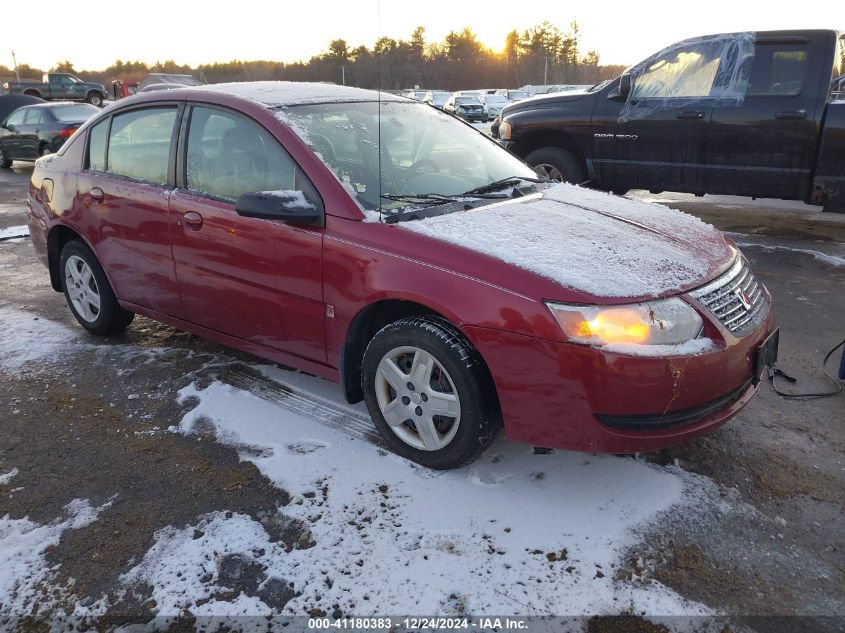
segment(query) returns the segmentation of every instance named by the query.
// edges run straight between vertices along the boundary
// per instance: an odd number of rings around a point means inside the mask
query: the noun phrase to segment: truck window
[[[722,45],[706,42],[671,49],[652,61],[635,80],[631,100],[651,99],[702,97],[709,97],[719,67]]]
[[[761,45],[756,48],[749,81],[748,96],[795,96],[801,94],[808,67],[808,53],[805,46],[787,45]]]

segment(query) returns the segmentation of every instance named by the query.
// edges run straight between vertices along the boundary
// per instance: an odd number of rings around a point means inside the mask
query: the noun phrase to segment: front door
[[[667,190],[699,193],[704,191],[705,183],[703,172],[705,136],[714,105],[726,96],[731,99],[733,83],[739,74],[739,54],[743,42],[727,42],[718,38],[697,38],[671,46],[630,70],[631,90],[625,102],[619,102],[612,94],[618,90],[618,80],[601,93],[593,115],[593,166],[598,184],[614,189],[638,188],[659,191]]]
[[[21,155],[21,137],[25,133],[24,122],[28,108],[22,108],[13,112],[7,119],[4,124],[4,128],[0,134],[0,148],[5,160],[20,159],[25,157]]]
[[[179,111],[178,105],[156,106],[125,111],[102,120],[88,131],[88,154],[86,167],[77,179],[77,204],[88,223],[87,235],[108,276],[118,298],[167,315],[180,316],[181,310],[170,244],[169,198],[172,191],[170,151]]]
[[[266,130],[239,114],[213,107],[191,106],[185,146],[185,168],[180,187],[171,198],[173,253],[186,318],[192,323],[260,345],[321,362],[326,360],[322,287],[322,229],[291,226],[280,221],[241,217],[235,210],[235,203],[243,192],[314,189],[291,157]]]
[[[705,152],[707,192],[765,197],[803,198],[809,193],[817,138],[827,97],[830,78],[821,76],[826,65],[822,53],[830,48],[822,39],[831,36],[822,32],[806,37],[784,37],[768,36],[757,39],[745,99],[741,104],[715,108],[708,131]]]

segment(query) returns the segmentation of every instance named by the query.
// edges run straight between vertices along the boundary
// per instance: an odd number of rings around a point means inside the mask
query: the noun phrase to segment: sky
[[[33,37],[36,22],[22,14],[35,12],[24,3],[11,4],[4,12],[11,19],[0,40],[0,64],[12,67],[12,49],[19,62],[46,69],[67,58],[79,69],[103,69],[118,59],[151,62],[169,60],[194,65],[218,61],[266,59],[287,62],[307,59],[326,50],[329,40],[343,38],[353,47],[362,44],[371,46],[380,35],[408,39],[415,26],[425,26],[428,41],[441,41],[449,31],[470,26],[486,46],[501,51],[508,30],[523,29],[547,20],[566,30],[573,19],[579,22],[582,52],[595,48],[604,64],[634,64],[672,42],[692,36],[731,31],[800,28],[831,28],[845,30],[845,8],[840,0],[805,0],[797,11],[795,3],[776,0],[765,2],[714,0],[698,3],[658,0],[650,2],[512,2],[465,3],[440,0],[405,2],[382,0],[338,0],[284,1],[238,0],[234,2],[182,0],[107,1],[97,0],[74,0],[71,7],[63,0],[42,0],[29,6],[46,15],[54,15],[59,24],[49,32],[61,32],[59,37]]]

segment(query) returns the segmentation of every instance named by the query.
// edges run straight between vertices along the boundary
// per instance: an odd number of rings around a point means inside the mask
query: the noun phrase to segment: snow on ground
[[[31,362],[54,361],[58,356],[71,353],[81,345],[86,345],[85,341],[80,339],[78,332],[58,323],[37,317],[31,313],[6,306],[0,306],[0,369],[16,370]]]
[[[192,605],[213,595],[214,560],[224,554],[241,554],[268,567],[302,594],[288,603],[286,613],[301,613],[316,605],[339,604],[344,613],[453,613],[454,597],[466,613],[563,614],[617,613],[630,606],[655,614],[699,613],[703,610],[658,585],[646,589],[618,583],[613,578],[620,553],[636,539],[636,530],[685,499],[685,482],[681,476],[636,460],[568,453],[534,455],[530,447],[499,440],[473,465],[454,472],[433,472],[231,386],[216,382],[201,391],[194,384],[181,391],[181,400],[198,404],[182,421],[180,431],[190,433],[199,420],[203,429],[213,422],[220,441],[251,448],[241,454],[296,499],[284,512],[309,523],[317,547],[287,553],[270,541],[260,524],[243,515],[203,517],[201,539],[193,539],[194,529],[160,531],[156,545],[126,579],[143,580],[155,587],[154,598],[166,616],[184,608],[200,614]],[[298,389],[313,381],[323,396],[326,382],[293,373]],[[236,607],[263,613],[261,605],[244,602]],[[215,608],[213,600],[202,609]]]
[[[43,585],[48,584],[54,574],[46,564],[45,551],[48,547],[57,545],[64,530],[83,528],[96,520],[99,513],[110,504],[94,508],[87,500],[75,499],[65,506],[66,516],[49,524],[39,525],[26,518],[12,519],[7,515],[0,519],[0,601],[0,615],[20,616],[26,614],[36,614],[39,607],[49,606],[41,590]],[[61,588],[52,587],[53,593],[61,593]]]
[[[644,203],[568,184],[557,184],[544,190],[541,199],[527,199],[401,223],[402,228],[488,255],[548,278],[566,287],[605,297],[628,297],[655,296],[708,281],[716,269],[730,260],[733,251],[715,228],[695,217],[660,205]]]
[[[14,226],[0,229],[0,240],[7,242],[13,243],[24,240],[29,234],[29,228],[25,225],[21,225],[19,226]],[[10,239],[12,238],[21,238],[19,239]]]

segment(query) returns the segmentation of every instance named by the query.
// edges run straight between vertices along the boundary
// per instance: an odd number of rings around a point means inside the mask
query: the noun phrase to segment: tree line
[[[616,65],[602,65],[597,51],[581,52],[579,48],[580,31],[576,22],[572,22],[566,32],[546,20],[537,25],[522,31],[513,30],[507,34],[503,51],[497,52],[483,45],[470,27],[450,32],[442,42],[428,42],[424,27],[416,27],[407,40],[381,37],[370,47],[362,45],[353,47],[344,39],[331,40],[324,52],[308,60],[291,63],[262,60],[204,64],[194,67],[177,63],[171,60],[149,64],[138,61],[117,61],[103,70],[77,70],[70,60],[59,61],[50,71],[74,73],[86,80],[107,84],[114,80],[140,80],[151,72],[182,73],[191,74],[210,83],[265,80],[317,81],[388,90],[399,90],[412,87],[452,90],[482,87],[517,87],[528,84],[592,84],[618,75],[625,67]],[[17,69],[22,80],[38,80],[45,71],[22,63]],[[0,77],[15,77],[14,69],[0,65]]]

